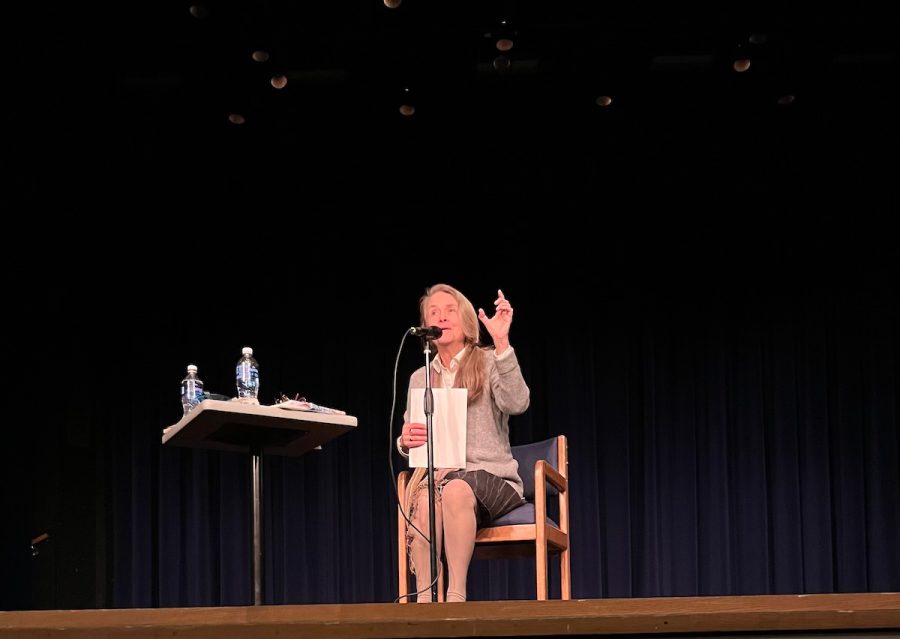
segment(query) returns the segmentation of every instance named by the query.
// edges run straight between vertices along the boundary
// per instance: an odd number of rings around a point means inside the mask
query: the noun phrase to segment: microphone
[[[441,337],[443,331],[444,330],[436,326],[432,326],[428,327],[412,327],[409,329],[409,333],[415,336],[422,337],[429,339],[437,339]]]

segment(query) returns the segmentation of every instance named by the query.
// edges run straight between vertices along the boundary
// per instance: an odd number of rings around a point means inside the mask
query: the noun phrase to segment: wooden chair
[[[536,599],[548,600],[548,562],[550,554],[560,554],[560,593],[563,600],[571,599],[569,540],[568,476],[567,441],[565,436],[561,435],[540,442],[512,447],[512,453],[519,463],[519,473],[523,480],[526,503],[477,531],[474,559],[488,559],[518,557],[534,557],[536,562]],[[398,577],[400,601],[405,603],[410,589],[410,577],[406,541],[406,522],[402,513],[398,511]],[[410,474],[409,470],[398,474],[397,487],[401,505],[406,503],[406,489]],[[558,496],[559,522],[555,522],[547,516],[547,497]],[[439,600],[443,600],[443,569],[439,581]]]

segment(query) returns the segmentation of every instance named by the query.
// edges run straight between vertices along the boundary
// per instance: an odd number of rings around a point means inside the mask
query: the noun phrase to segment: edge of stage
[[[314,637],[318,639],[364,639],[470,637],[544,637],[588,635],[653,636],[696,633],[721,637],[736,633],[754,636],[820,636],[826,631],[829,637],[900,637],[900,593],[851,593],[836,594],[642,598],[557,601],[510,601],[451,603],[422,605],[393,603],[179,608],[0,612],[0,637],[21,639],[172,638],[209,639],[283,639],[287,637]]]

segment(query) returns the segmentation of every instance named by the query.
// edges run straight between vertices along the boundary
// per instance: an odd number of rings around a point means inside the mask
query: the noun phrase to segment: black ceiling
[[[20,96],[13,101],[14,135],[25,171],[25,190],[34,193],[53,184],[40,173],[84,175],[86,151],[100,151],[99,166],[123,192],[163,193],[191,191],[197,201],[293,192],[348,198],[362,194],[388,202],[402,200],[396,179],[404,179],[405,195],[427,197],[429,203],[498,197],[595,207],[612,195],[636,197],[648,206],[671,201],[708,210],[799,209],[807,196],[820,203],[834,195],[844,203],[867,191],[869,206],[885,210],[897,204],[889,195],[897,138],[898,21],[886,4],[845,3],[813,8],[795,3],[501,2],[453,3],[434,0],[407,0],[390,10],[380,0],[304,2],[237,0],[199,4],[137,0],[114,7],[27,7],[17,34]],[[505,28],[514,39],[506,67],[494,42]],[[417,111],[407,118],[397,111],[405,88]],[[271,77],[284,74],[289,84],[279,92],[268,83]],[[739,58],[751,59],[750,70],[737,74],[732,65]],[[256,49],[271,54],[263,64],[250,59]],[[613,97],[608,108],[595,103],[601,94]],[[241,126],[227,121],[233,112],[246,118]]]

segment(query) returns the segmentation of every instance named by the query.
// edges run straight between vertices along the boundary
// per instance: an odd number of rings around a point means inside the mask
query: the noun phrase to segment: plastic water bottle
[[[197,366],[192,364],[187,366],[187,374],[181,383],[181,400],[184,414],[188,413],[204,399],[203,382],[197,375]]]
[[[245,346],[242,350],[242,356],[236,367],[236,373],[237,395],[239,399],[257,399],[259,386],[259,373],[258,364],[253,355],[253,349]]]

